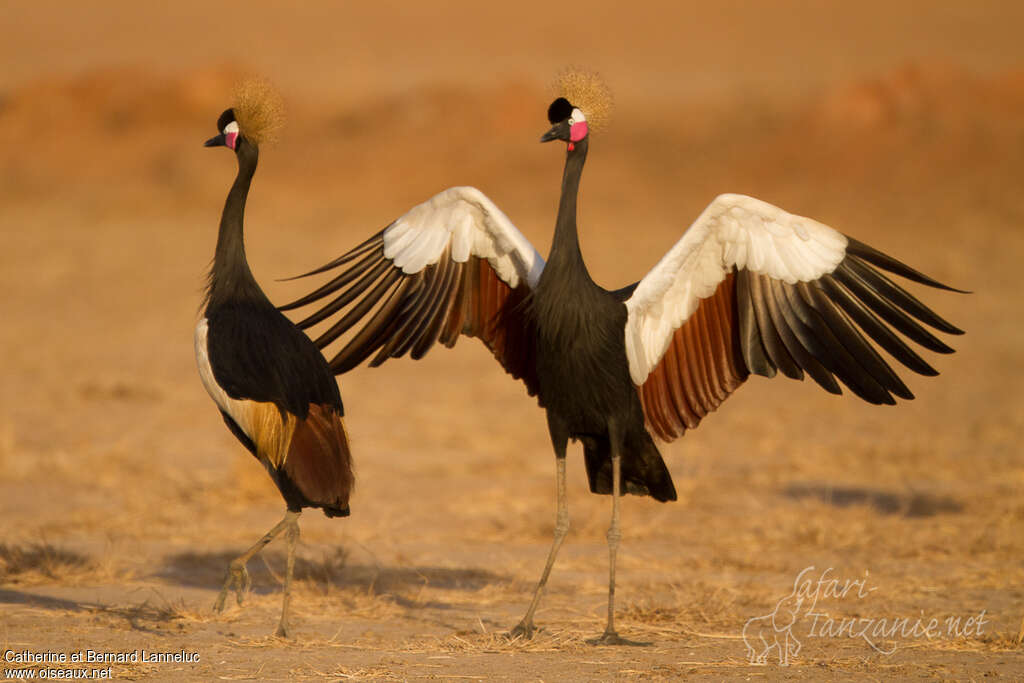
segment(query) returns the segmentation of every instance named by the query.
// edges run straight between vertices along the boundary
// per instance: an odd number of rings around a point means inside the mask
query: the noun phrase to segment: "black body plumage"
[[[611,449],[608,422],[614,419],[623,431],[622,478],[624,492],[651,496],[660,501],[677,500],[673,482],[661,456],[645,428],[643,409],[629,373],[623,332],[628,314],[622,298],[593,282],[580,252],[576,222],[577,194],[589,144],[585,137],[567,152],[558,216],[549,257],[530,302],[539,402],[546,409],[553,440],[563,433],[582,442],[591,492],[611,494]]]
[[[232,398],[274,403],[280,409],[305,420],[311,403],[330,405],[344,416],[340,393],[325,360],[311,340],[268,302],[240,301],[208,306],[205,314],[209,324],[208,341],[211,365],[217,382]]]
[[[314,343],[271,303],[253,277],[245,255],[243,234],[244,212],[247,196],[258,161],[258,148],[241,136],[236,149],[239,171],[225,203],[214,261],[210,272],[206,295],[207,346],[210,368],[217,383],[231,399],[275,404],[283,420],[288,413],[304,421],[309,416],[310,406],[316,404],[328,406],[340,417],[345,413],[338,386],[325,360]],[[285,468],[264,462],[291,511],[309,507],[320,507],[328,517],[349,515],[348,505],[338,506],[329,501],[313,500],[294,482]],[[256,444],[227,412],[220,410],[229,429],[252,454],[258,457]],[[230,120],[231,109],[220,118]]]

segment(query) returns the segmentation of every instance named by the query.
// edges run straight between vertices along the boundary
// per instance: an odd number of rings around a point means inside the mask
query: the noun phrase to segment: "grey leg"
[[[557,510],[553,542],[542,574],[534,593],[529,608],[519,624],[512,629],[509,635],[514,638],[519,637],[531,638],[536,630],[533,619],[559,550],[569,530],[569,521],[566,486],[566,448],[568,440],[568,432],[549,414],[549,429],[556,454],[557,492]]]
[[[282,612],[278,628],[275,635],[284,638],[289,637],[290,630],[288,616],[291,594],[291,587],[294,569],[296,547],[300,533],[298,522],[298,518],[301,512],[288,512],[285,519],[289,522],[286,533],[288,544],[288,552],[283,597]]]
[[[246,567],[247,562],[282,532],[286,527],[295,522],[299,514],[287,511],[284,518],[243,554],[232,561],[229,565],[222,589],[213,608],[215,612],[223,612],[227,595],[230,589],[235,588],[237,603],[241,606],[251,586],[251,579]]]
[[[621,437],[610,424],[609,433],[611,444],[611,450],[613,481],[611,522],[607,534],[607,540],[609,552],[609,578],[607,620],[606,628],[602,636],[588,641],[588,643],[598,645],[646,645],[650,644],[632,641],[621,638],[617,633],[614,626],[614,607],[616,566],[617,550],[621,539],[619,509],[621,490]]]

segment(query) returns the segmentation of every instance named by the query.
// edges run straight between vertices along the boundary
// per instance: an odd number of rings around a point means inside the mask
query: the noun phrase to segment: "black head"
[[[217,123],[218,135],[206,141],[204,145],[208,147],[221,146],[226,146],[234,151],[237,147],[239,135],[239,128],[233,108],[229,108],[222,113],[219,118]]]
[[[559,97],[552,102],[548,109],[548,119],[552,126],[541,138],[541,142],[546,142],[554,140],[561,140],[569,143],[569,151],[574,150],[574,144],[584,139],[588,133],[586,118],[581,110],[573,105],[565,97]]]

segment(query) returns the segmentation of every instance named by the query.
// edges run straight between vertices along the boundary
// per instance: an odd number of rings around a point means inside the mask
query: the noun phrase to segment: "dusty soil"
[[[0,293],[0,354],[0,652],[185,652],[197,662],[114,662],[113,677],[144,679],[410,679],[579,680],[633,678],[1021,678],[1024,605],[1023,293],[1017,266],[1024,257],[1024,53],[1018,40],[1024,7],[1009,3],[842,2],[796,3],[542,3],[529,0],[484,10],[476,3],[374,3],[372,9],[303,2],[302,15],[265,1],[230,7],[186,1],[159,12],[152,3],[23,3],[5,8],[0,28]],[[529,643],[503,637],[525,609],[554,527],[554,470],[542,412],[476,342],[340,377],[360,477],[350,520],[304,515],[294,614],[295,640],[271,638],[280,606],[281,547],[251,562],[255,589],[246,606],[210,612],[226,563],[280,518],[282,501],[262,469],[229,435],[195,375],[191,338],[221,206],[235,169],[229,153],[203,149],[238,74],[261,71],[279,82],[291,108],[283,141],[264,153],[246,213],[251,267],[274,301],[285,301],[310,285],[276,281],[334,257],[432,193],[454,184],[476,184],[499,204],[543,254],[550,240],[562,163],[559,148],[540,144],[550,76],[572,61],[604,71],[618,98],[615,122],[593,145],[581,195],[582,248],[596,278],[611,288],[640,278],[717,192],[745,192],[831,224],[973,294],[913,290],[968,333],[951,341],[959,353],[929,359],[942,375],[906,379],[918,400],[883,409],[825,394],[810,383],[754,378],[696,431],[662,448],[681,496],[673,505],[627,498],[618,587],[620,632],[647,647],[597,648],[585,644],[604,624],[608,500],[588,494],[578,452],[570,460],[572,530],[537,618],[544,630]],[[807,580],[790,634],[802,645],[786,666],[749,664],[743,633],[748,620],[788,609],[797,577]],[[903,634],[865,635],[899,622]]]

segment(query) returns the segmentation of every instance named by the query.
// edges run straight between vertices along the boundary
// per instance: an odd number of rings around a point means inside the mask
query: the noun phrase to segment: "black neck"
[[[245,205],[251,182],[258,163],[258,148],[240,136],[236,153],[238,164],[238,174],[228,194],[222,214],[214,260],[210,275],[207,295],[208,309],[231,300],[245,299],[254,300],[267,300],[256,282],[246,260],[243,235],[243,224]]]
[[[547,265],[544,272],[553,266],[557,269],[567,269],[588,275],[580,250],[577,227],[577,199],[581,175],[588,149],[588,137],[573,144],[573,149],[567,152],[563,176],[561,194],[554,235]]]

